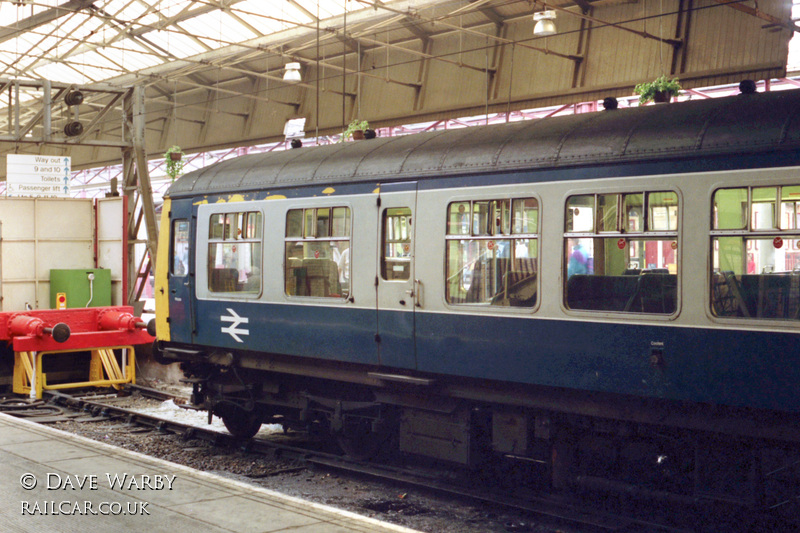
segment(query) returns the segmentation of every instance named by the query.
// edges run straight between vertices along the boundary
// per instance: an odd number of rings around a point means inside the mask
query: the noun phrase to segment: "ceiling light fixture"
[[[300,70],[301,66],[299,62],[290,62],[285,65],[285,72],[283,78],[284,81],[291,82],[299,82],[302,80]]]
[[[552,10],[547,10],[540,12],[533,13],[533,20],[536,22],[532,33],[536,36],[546,36],[555,35],[557,31],[554,21],[556,18],[556,12]]]

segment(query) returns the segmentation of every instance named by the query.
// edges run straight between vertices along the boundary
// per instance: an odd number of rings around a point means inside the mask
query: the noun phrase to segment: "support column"
[[[135,245],[138,241],[138,226],[135,214],[140,202],[147,235],[145,242],[151,265],[155,264],[158,235],[158,228],[145,148],[145,91],[143,86],[136,86],[126,95],[125,111],[126,109],[125,128],[126,135],[132,143],[133,147],[123,149],[124,188],[125,194],[128,198],[128,296],[128,303],[132,304],[136,293],[136,284],[139,280],[138,266],[135,254]]]

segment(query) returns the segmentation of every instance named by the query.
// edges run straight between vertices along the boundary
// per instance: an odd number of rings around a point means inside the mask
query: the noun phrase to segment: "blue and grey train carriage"
[[[544,465],[538,474],[559,488],[616,473],[606,485],[628,487],[644,478],[657,481],[662,466],[666,488],[678,495],[759,499],[768,461],[777,461],[768,443],[794,448],[800,435],[800,91],[782,91],[560,117],[243,156],[187,174],[172,185],[164,204],[156,279],[159,361],[178,362],[194,383],[193,405],[219,416],[234,435],[251,437],[264,421],[330,430],[349,453],[368,455],[379,450],[420,455],[469,466],[499,462]],[[652,462],[653,475],[629,474]],[[710,473],[725,468],[727,485]]]

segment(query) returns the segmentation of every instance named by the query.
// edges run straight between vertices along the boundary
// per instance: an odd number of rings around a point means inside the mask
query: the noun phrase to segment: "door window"
[[[382,224],[382,236],[381,275],[384,280],[391,281],[409,280],[411,275],[412,216],[411,209],[406,207],[392,208],[384,210]]]
[[[189,242],[189,222],[185,219],[177,219],[173,221],[172,230],[172,234],[173,238],[172,245],[171,273],[176,276],[186,276],[188,272]]]

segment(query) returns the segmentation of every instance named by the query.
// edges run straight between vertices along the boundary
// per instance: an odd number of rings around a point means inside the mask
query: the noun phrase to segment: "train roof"
[[[800,148],[800,90],[737,95],[730,97],[563,116],[505,124],[432,132],[241,156],[184,175],[171,186],[168,196],[177,197],[244,192],[261,189],[364,182],[382,182],[438,176],[569,167],[753,153]]]

